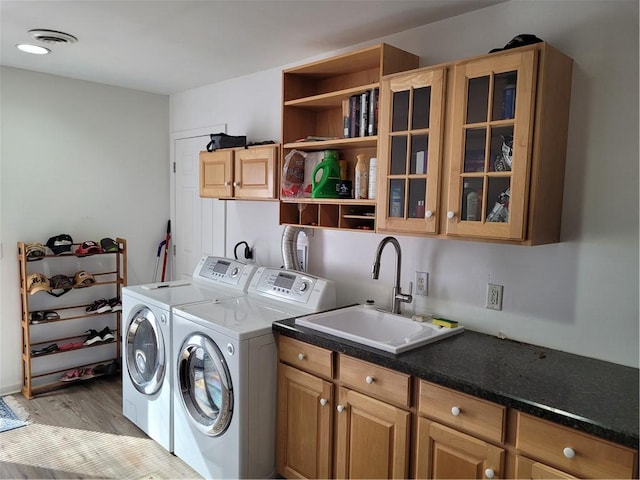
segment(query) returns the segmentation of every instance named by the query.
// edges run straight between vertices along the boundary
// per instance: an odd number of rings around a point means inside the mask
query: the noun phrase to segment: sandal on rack
[[[80,369],[76,368],[68,371],[64,373],[64,375],[59,379],[63,382],[67,382],[80,380],[84,372],[84,369]]]

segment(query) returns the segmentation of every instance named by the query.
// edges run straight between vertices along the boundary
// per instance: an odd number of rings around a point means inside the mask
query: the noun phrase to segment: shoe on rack
[[[100,333],[93,329],[91,329],[84,332],[89,334],[88,335],[84,342],[84,345],[87,346],[103,341]]]
[[[98,334],[103,342],[105,342],[115,340],[115,337],[107,325],[101,332],[98,333]]]
[[[106,299],[101,299],[96,301],[91,305],[86,308],[87,313],[103,313],[111,311],[111,307],[109,303]]]
[[[84,369],[80,368],[75,368],[64,373],[60,379],[60,381],[65,382],[75,381],[80,380],[84,372]]]
[[[58,351],[59,349],[58,345],[54,343],[40,349],[35,350],[31,350],[31,356],[36,356],[48,353],[52,353]]]
[[[120,369],[120,364],[119,360],[115,360],[108,364],[101,364],[94,367],[94,373],[97,375],[113,375],[119,373]]]
[[[92,378],[96,376],[93,369],[91,368],[83,368],[80,377],[80,379],[85,380]]]
[[[114,297],[109,300],[108,303],[111,307],[111,311],[115,312],[123,310],[122,309],[122,305],[121,301],[118,297]]]

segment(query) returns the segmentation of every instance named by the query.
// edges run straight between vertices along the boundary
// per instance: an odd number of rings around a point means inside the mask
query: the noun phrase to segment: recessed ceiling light
[[[41,46],[29,44],[19,44],[15,46],[20,50],[27,53],[35,54],[40,55],[44,55],[50,53],[49,49]]]

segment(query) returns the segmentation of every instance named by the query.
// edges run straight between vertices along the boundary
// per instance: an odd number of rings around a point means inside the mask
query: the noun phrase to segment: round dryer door
[[[125,351],[128,374],[135,388],[142,393],[148,395],[154,394],[161,388],[166,368],[166,358],[164,337],[157,319],[153,312],[146,306],[134,311],[129,321],[125,339]]]
[[[211,436],[217,436],[223,434],[229,426],[233,410],[233,389],[230,374],[225,360],[217,345],[207,335],[196,333],[189,336],[183,343],[178,356],[177,373],[177,379],[183,405],[195,426],[204,434]]]

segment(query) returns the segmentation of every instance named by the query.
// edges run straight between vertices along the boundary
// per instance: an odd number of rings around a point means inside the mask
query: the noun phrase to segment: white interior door
[[[226,133],[226,125],[222,124],[202,129],[177,133],[172,135],[172,146],[174,170],[174,185],[172,189],[171,206],[174,218],[172,220],[172,232],[175,272],[174,279],[180,279],[191,275],[199,259],[205,255],[226,256],[225,248],[226,242],[226,203],[222,200],[199,198],[199,152],[205,150],[210,140],[209,133]]]

